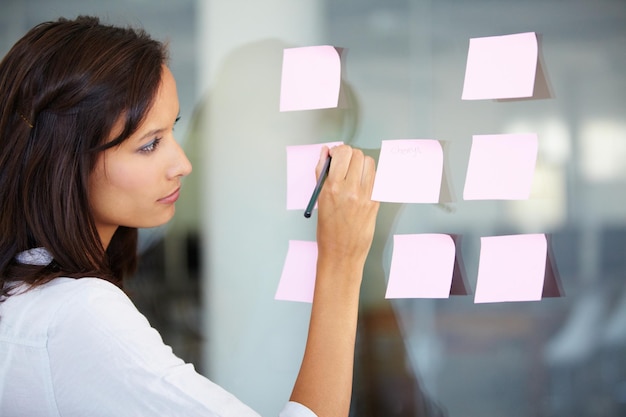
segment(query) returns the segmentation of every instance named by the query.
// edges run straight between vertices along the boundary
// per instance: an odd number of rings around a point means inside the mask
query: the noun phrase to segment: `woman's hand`
[[[332,158],[329,171],[318,201],[318,219],[317,236],[319,259],[323,262],[327,262],[329,267],[338,268],[350,266],[363,266],[372,242],[379,203],[370,200],[375,176],[375,164],[372,158],[364,155],[362,151],[346,145],[341,145],[331,149],[323,148],[316,170],[317,178],[321,173],[322,167],[329,154]]]

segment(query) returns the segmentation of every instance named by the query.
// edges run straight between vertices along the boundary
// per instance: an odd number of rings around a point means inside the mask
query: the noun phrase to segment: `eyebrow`
[[[147,132],[137,139],[138,141],[142,141],[152,136],[154,136],[158,134],[163,132],[169,128],[167,127],[163,127],[155,129],[154,129]],[[180,110],[179,110],[175,119],[174,124],[176,124],[180,118]]]
[[[156,135],[165,131],[165,128],[157,128],[159,129],[154,129],[141,136],[141,137],[136,140],[140,142],[148,138]]]

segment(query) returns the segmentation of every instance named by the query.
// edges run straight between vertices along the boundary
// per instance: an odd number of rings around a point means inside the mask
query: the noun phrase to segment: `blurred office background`
[[[142,264],[129,285],[130,295],[179,356],[194,363],[201,372],[233,392],[265,416],[275,415],[289,396],[304,347],[310,305],[273,300],[290,239],[315,240],[315,223],[286,208],[286,146],[343,140],[376,156],[382,139],[431,138],[444,142],[445,177],[450,199],[434,205],[383,204],[363,284],[352,409],[353,416],[547,417],[566,416],[626,416],[626,75],[626,2],[622,0],[398,0],[386,1],[358,0],[176,0],[0,0],[0,54],[4,54],[27,29],[44,20],[94,13],[110,23],[144,26],[154,37],[170,42],[172,70],[178,81],[182,119],[176,130],[195,168],[186,182],[175,220],[166,227],[142,232]],[[470,291],[475,288],[481,236],[526,233],[546,233],[561,295],[536,302],[474,304],[472,294],[440,300],[417,299],[388,301],[384,299],[393,233],[447,233],[459,236],[459,259]],[[469,38],[535,31],[539,37],[543,92],[532,99],[499,101],[461,101]],[[531,198],[526,201],[463,201],[462,194],[472,134],[535,132],[539,135],[539,152]],[[346,48],[344,87],[352,98],[350,108],[283,113],[277,111],[283,48],[322,44]]]

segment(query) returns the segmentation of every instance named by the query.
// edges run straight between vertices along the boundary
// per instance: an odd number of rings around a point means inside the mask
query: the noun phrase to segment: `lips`
[[[165,197],[162,198],[158,200],[158,202],[166,204],[171,204],[175,203],[178,199],[180,194],[180,187],[173,192]]]

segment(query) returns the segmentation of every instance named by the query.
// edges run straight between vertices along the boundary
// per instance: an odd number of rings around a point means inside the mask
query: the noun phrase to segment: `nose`
[[[174,146],[173,153],[173,162],[171,167],[168,172],[168,176],[170,179],[174,179],[177,177],[183,177],[189,175],[192,171],[192,166],[184,151],[177,141],[173,141]]]

